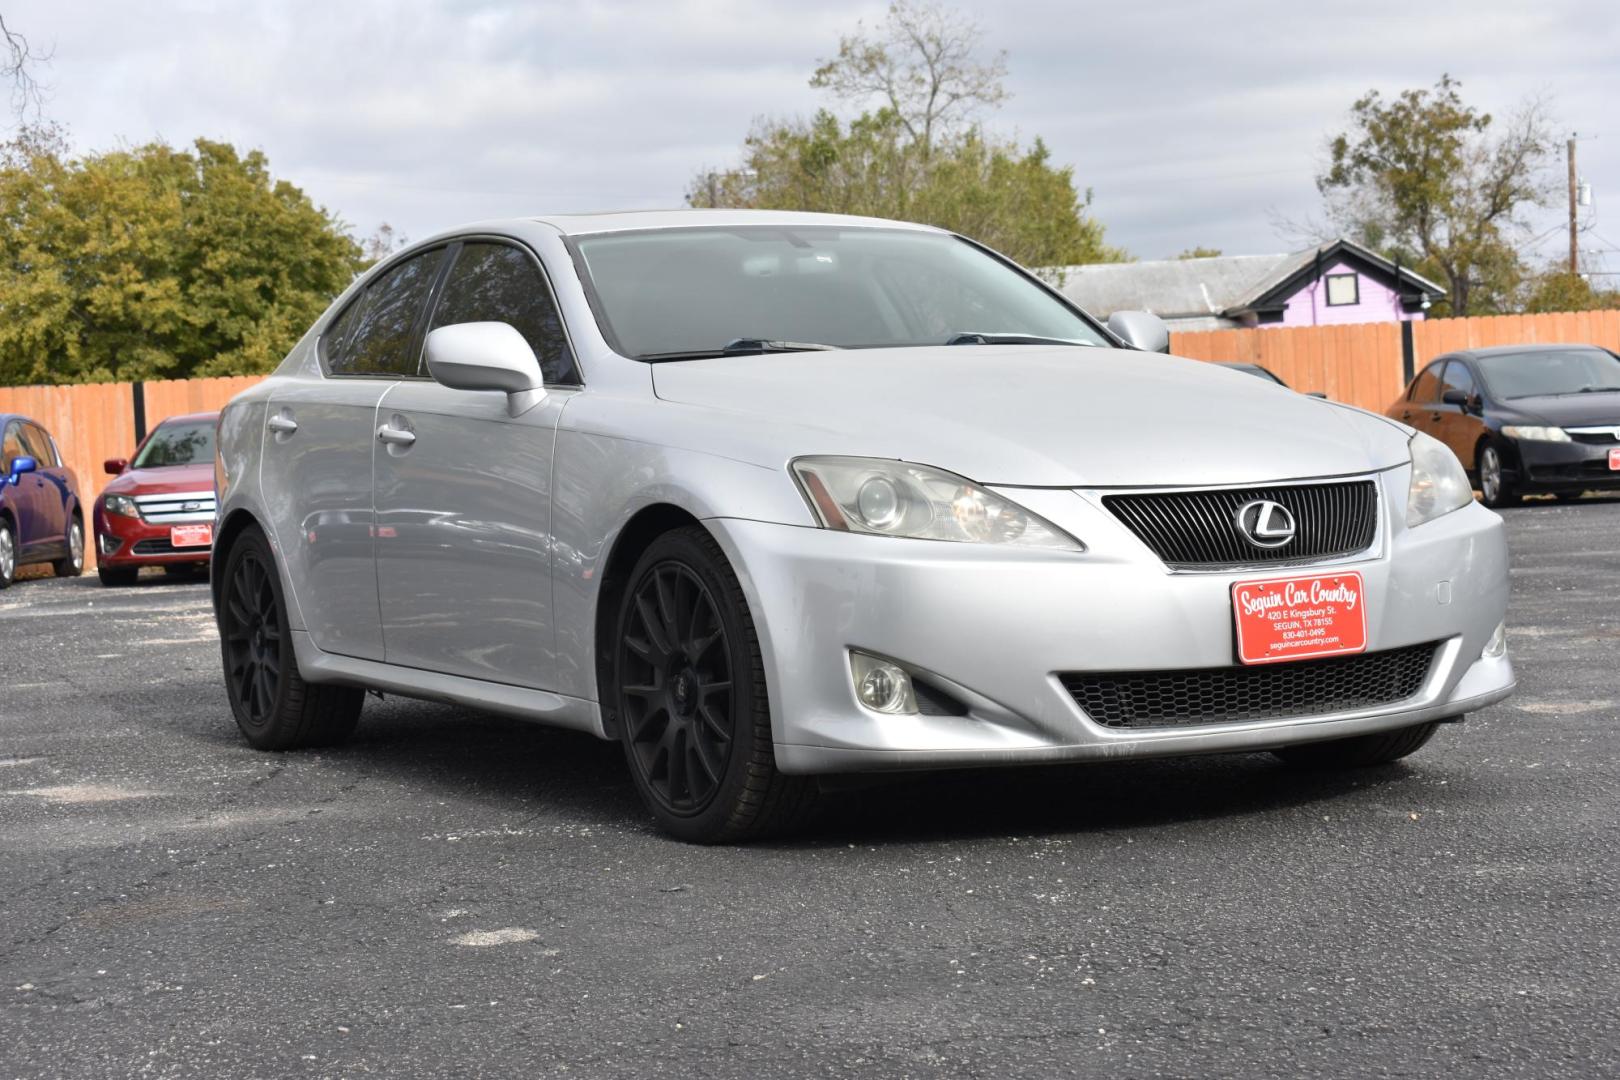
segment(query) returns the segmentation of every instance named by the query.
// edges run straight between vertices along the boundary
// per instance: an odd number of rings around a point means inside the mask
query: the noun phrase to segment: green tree
[[[1620,308],[1620,292],[1595,290],[1587,278],[1564,269],[1552,269],[1539,276],[1532,283],[1525,310],[1530,313],[1583,311]]]
[[[1003,56],[981,64],[972,57],[979,29],[944,8],[902,2],[892,5],[881,37],[844,37],[837,57],[821,63],[810,83],[845,100],[878,99],[878,107],[845,122],[824,108],[808,120],[757,121],[745,142],[740,167],[701,173],[690,185],[686,199],[694,206],[800,210],[863,215],[917,221],[966,234],[1027,265],[1049,267],[1125,259],[1125,252],[1105,243],[1103,226],[1088,214],[1092,193],[1076,189],[1072,166],[1057,166],[1039,137],[1027,146],[990,135],[970,121],[975,112],[1002,102]]]
[[[337,220],[287,181],[273,180],[262,152],[239,153],[229,144],[200,139],[185,151],[161,143],[72,159],[58,131],[29,128],[0,153],[0,384],[87,382],[257,373],[270,370],[365,263],[359,246]]]
[[[1339,229],[1385,251],[1410,253],[1406,262],[1436,274],[1448,285],[1450,313],[1458,316],[1511,308],[1526,271],[1521,248],[1529,238],[1523,212],[1547,202],[1550,192],[1544,168],[1554,146],[1541,103],[1532,101],[1502,125],[1461,100],[1459,83],[1446,74],[1430,89],[1406,90],[1390,101],[1373,90],[1352,105],[1350,129],[1331,139],[1329,164],[1316,182]]]
[[[1186,249],[1177,256],[1177,260],[1185,260],[1218,257],[1222,255],[1221,249],[1197,246],[1190,249]]]

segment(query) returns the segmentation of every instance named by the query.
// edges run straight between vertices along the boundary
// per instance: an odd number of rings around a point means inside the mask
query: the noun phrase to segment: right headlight
[[[140,518],[138,507],[133,498],[122,495],[113,494],[105,497],[103,505],[106,513],[135,518]]]
[[[1502,433],[1509,437],[1533,441],[1560,442],[1571,442],[1572,438],[1564,429],[1552,426],[1525,426],[1505,425],[1502,429]]]
[[[964,478],[932,467],[894,460],[847,457],[805,457],[794,460],[790,467],[821,527],[835,530],[918,539],[1005,545],[1082,552],[1085,545],[1043,518]]]
[[[1412,435],[1409,445],[1412,466],[1407,513],[1407,527],[1415,527],[1463,507],[1473,501],[1472,486],[1461,463],[1445,444],[1421,432]]]

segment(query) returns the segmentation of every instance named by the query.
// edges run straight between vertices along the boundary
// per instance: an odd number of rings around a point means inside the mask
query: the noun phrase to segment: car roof
[[[1435,359],[1476,359],[1495,356],[1538,353],[1585,351],[1607,351],[1596,345],[1579,343],[1543,343],[1528,342],[1520,344],[1474,348],[1445,354]]]
[[[219,411],[210,411],[176,415],[165,418],[154,425],[154,429],[172,423],[216,421],[219,416]]]
[[[632,210],[538,216],[528,219],[549,225],[565,235],[580,235],[646,229],[664,229],[690,227],[781,226],[859,227],[900,229],[938,233],[945,231],[930,226],[863,216],[767,210],[725,209]]]

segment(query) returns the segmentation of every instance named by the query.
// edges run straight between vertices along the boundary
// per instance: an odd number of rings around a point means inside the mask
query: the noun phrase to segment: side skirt
[[[535,689],[489,682],[327,653],[316,647],[307,631],[293,630],[291,634],[300,672],[308,682],[350,685],[425,700],[437,701],[568,729],[583,731],[605,739],[600,710],[596,702]]]

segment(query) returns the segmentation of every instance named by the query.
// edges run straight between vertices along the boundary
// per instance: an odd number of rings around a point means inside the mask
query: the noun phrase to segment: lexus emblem
[[[1235,520],[1239,533],[1253,546],[1264,549],[1272,549],[1282,547],[1294,539],[1297,529],[1294,517],[1288,508],[1274,501],[1266,499],[1257,499],[1244,504],[1236,511]]]

